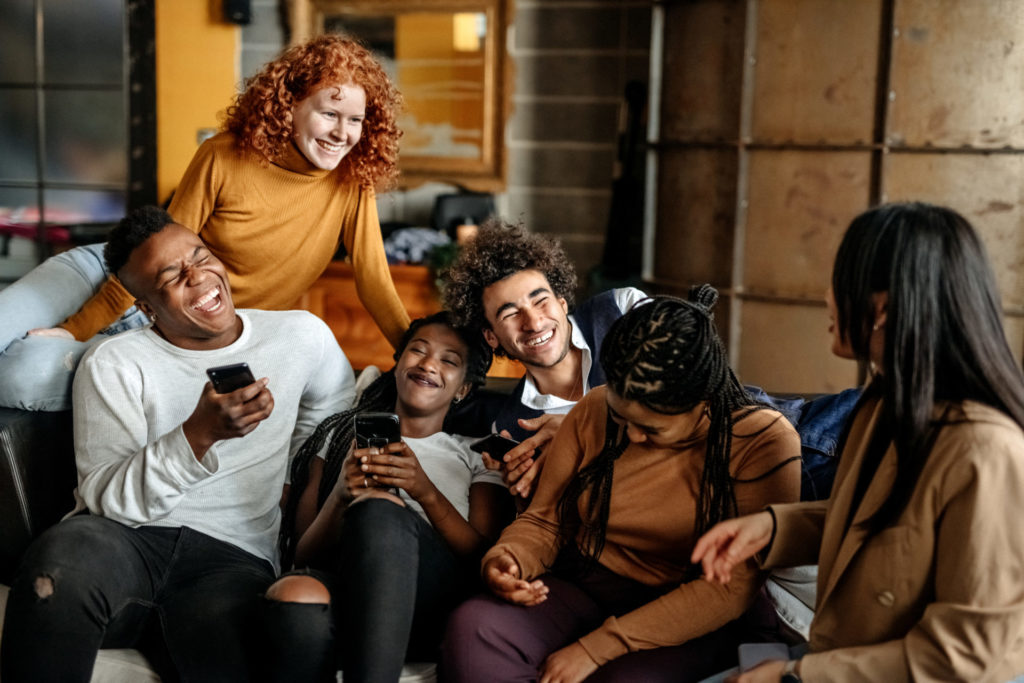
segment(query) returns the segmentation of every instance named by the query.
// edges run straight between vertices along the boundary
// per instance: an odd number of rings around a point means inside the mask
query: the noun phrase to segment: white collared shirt
[[[570,401],[551,394],[541,394],[527,373],[521,399],[522,405],[550,414],[565,414],[575,405],[576,401]],[[594,361],[591,350],[573,316],[568,316],[571,327],[570,343],[582,352],[581,370],[583,381],[583,394],[590,390],[588,379]],[[632,287],[613,289],[616,304],[622,313],[627,312],[639,301],[648,297],[642,290]]]

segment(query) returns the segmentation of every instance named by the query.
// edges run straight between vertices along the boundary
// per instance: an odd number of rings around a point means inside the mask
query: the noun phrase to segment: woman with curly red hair
[[[399,132],[395,121],[403,100],[378,62],[365,47],[336,35],[322,35],[286,50],[247,82],[247,86],[229,109],[224,131],[201,144],[184,175],[168,208],[175,221],[196,232],[228,269],[235,304],[245,308],[282,309],[291,308],[325,269],[342,243],[353,265],[359,297],[391,344],[395,345],[410,322],[390,277],[380,231],[374,192],[392,187],[396,178]],[[51,259],[13,286],[17,291],[0,299],[0,311],[11,307],[26,313],[6,340],[0,329],[0,350],[21,347],[19,365],[33,369],[22,383],[0,358],[1,405],[50,410],[66,407],[72,370],[93,336],[143,324],[140,314],[121,316],[132,307],[133,299],[114,278],[83,265],[98,244],[67,257]],[[53,296],[35,297],[29,307],[21,304],[31,288],[51,290]],[[46,329],[70,314],[58,327]],[[48,298],[60,301],[40,306]]]

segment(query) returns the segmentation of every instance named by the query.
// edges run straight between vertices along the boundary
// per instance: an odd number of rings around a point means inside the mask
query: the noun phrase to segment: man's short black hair
[[[104,250],[104,257],[108,268],[111,273],[117,274],[127,262],[132,252],[152,235],[159,232],[169,224],[174,222],[170,215],[164,210],[156,206],[143,206],[128,213],[109,234]]]

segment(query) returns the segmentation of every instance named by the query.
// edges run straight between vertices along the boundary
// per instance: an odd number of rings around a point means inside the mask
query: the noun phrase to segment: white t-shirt
[[[478,483],[490,483],[505,488],[500,473],[489,470],[484,466],[481,455],[469,449],[472,438],[441,432],[422,438],[402,437],[404,441],[415,454],[422,470],[442,494],[455,508],[464,519],[469,520],[469,492],[472,485]],[[403,490],[399,490],[399,496],[409,507],[426,519],[426,515],[420,505]]]
[[[202,352],[173,346],[149,327],[121,333],[93,346],[82,359],[73,386],[75,449],[78,470],[77,507],[133,527],[148,525],[171,527],[187,526],[246,550],[277,565],[277,538],[280,521],[279,502],[290,458],[324,418],[350,407],[354,399],[354,371],[324,322],[307,312],[238,310],[244,328],[236,341],[224,348]],[[275,402],[272,414],[246,436],[218,441],[198,462],[181,428],[195,408],[207,380],[206,368],[238,362],[247,362],[256,378],[267,377]]]

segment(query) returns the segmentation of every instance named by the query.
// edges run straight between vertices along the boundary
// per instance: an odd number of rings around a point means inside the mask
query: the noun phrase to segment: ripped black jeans
[[[6,683],[29,681],[89,681],[98,649],[136,647],[145,651],[165,681],[250,681],[251,624],[259,596],[274,579],[273,567],[266,561],[239,548],[186,527],[129,527],[99,516],[79,515],[50,528],[31,545],[19,568],[8,598],[0,656],[0,678]]]

